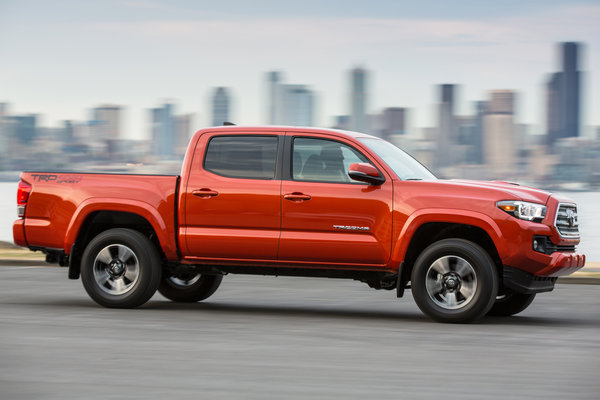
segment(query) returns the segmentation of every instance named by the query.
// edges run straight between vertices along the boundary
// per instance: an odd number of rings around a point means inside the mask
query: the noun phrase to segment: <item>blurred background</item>
[[[302,2],[225,0],[219,1],[106,0],[101,2],[0,0],[0,181],[1,197],[8,200],[0,211],[9,226],[14,216],[15,183],[21,170],[57,170],[103,172],[178,173],[189,138],[198,129],[231,121],[239,125],[266,124],[331,127],[361,131],[385,138],[411,154],[441,177],[508,180],[566,193],[579,202],[584,240],[600,238],[587,221],[600,219],[596,209],[600,177],[600,2],[587,0],[503,1],[336,1],[306,0]],[[12,240],[9,230],[0,239]]]

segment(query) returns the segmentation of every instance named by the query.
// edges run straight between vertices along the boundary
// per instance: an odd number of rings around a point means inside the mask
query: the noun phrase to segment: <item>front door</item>
[[[282,228],[278,260],[296,263],[341,264],[345,265],[354,264],[378,266],[386,264],[390,258],[392,227],[392,182],[389,176],[381,186],[374,186],[351,180],[347,174],[348,168],[352,163],[365,162],[374,163],[352,144],[323,137],[305,137],[298,135],[290,138],[291,144],[290,154],[291,158],[289,178],[282,181]]]

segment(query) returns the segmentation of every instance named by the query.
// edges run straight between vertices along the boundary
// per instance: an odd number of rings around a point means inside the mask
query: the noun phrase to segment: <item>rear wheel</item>
[[[497,296],[494,304],[488,314],[496,316],[511,316],[519,313],[525,310],[533,301],[536,295],[534,294],[526,294],[514,292],[507,289],[502,293]]]
[[[150,240],[139,232],[128,229],[119,228],[108,230],[96,236],[87,246],[82,256],[81,271],[81,278],[85,289],[92,299],[102,306],[114,308],[131,308],[139,306],[148,301],[156,291],[160,282],[161,270],[158,252]]]
[[[441,322],[454,322],[459,323],[473,321],[485,315],[493,305],[498,288],[498,280],[494,264],[488,253],[477,244],[463,239],[445,239],[432,244],[423,251],[415,262],[411,276],[411,286],[414,299],[421,310],[430,317]]]
[[[176,302],[197,302],[205,299],[211,296],[218,288],[222,280],[222,275],[205,275],[195,272],[169,276],[164,277],[161,282],[158,291],[165,297]]]

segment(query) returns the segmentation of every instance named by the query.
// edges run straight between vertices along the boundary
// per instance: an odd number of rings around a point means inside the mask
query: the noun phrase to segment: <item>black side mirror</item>
[[[368,163],[355,163],[350,165],[348,172],[350,178],[357,181],[369,183],[371,185],[379,186],[385,182],[385,179],[374,166]]]

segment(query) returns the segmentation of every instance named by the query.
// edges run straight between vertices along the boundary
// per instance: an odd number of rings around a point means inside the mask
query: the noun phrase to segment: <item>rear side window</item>
[[[255,179],[274,179],[276,163],[278,139],[276,136],[243,136],[217,136],[212,138],[208,145],[204,163],[204,169],[219,175],[236,178]]]

